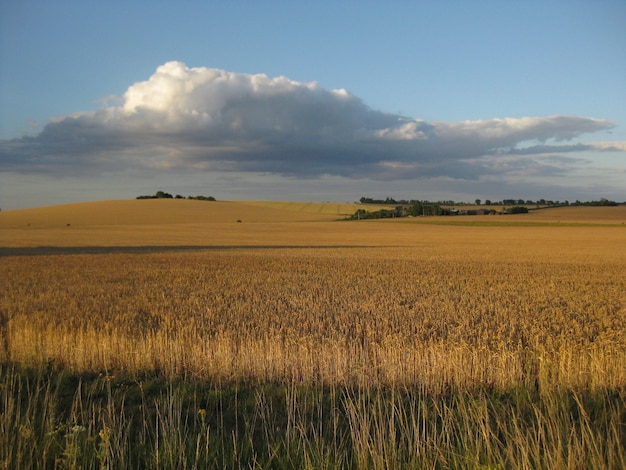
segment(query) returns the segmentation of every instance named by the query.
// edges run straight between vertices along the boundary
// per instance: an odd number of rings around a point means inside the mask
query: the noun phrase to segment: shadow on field
[[[66,255],[93,254],[144,254],[170,252],[210,251],[223,250],[277,249],[346,249],[373,248],[373,246],[349,245],[175,245],[173,246],[75,246],[65,247],[49,246],[27,247],[0,247],[0,257],[21,256]]]

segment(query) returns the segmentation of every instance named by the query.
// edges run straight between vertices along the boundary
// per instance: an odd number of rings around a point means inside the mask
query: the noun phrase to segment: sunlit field
[[[39,466],[123,467],[384,468],[622,468],[626,463],[626,214],[625,207],[568,207],[507,216],[426,217],[359,221],[342,220],[361,205],[309,203],[217,202],[177,200],[110,201],[0,213],[0,361],[0,461],[8,468]]]

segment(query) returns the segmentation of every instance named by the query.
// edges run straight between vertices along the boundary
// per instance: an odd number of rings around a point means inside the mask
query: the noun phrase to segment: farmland
[[[182,466],[387,468],[394,467],[618,468],[626,463],[626,208],[565,207],[518,215],[354,221],[339,220],[357,210],[353,204],[147,200],[106,202],[0,212],[0,321],[2,328],[0,390],[0,450],[3,462],[94,467],[100,464],[178,468]]]

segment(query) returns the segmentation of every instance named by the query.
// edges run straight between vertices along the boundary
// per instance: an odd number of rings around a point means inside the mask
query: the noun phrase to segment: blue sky
[[[518,198],[626,200],[626,3],[622,1],[331,2],[61,1],[0,1],[0,208],[7,209],[101,199],[123,199],[163,190],[179,194],[206,194],[221,199],[260,199],[353,201],[362,196],[460,200]]]

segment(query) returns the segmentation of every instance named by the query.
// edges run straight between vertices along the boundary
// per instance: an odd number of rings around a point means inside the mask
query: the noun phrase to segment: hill
[[[264,244],[279,245],[306,244],[311,243],[311,237],[330,236],[327,224],[354,212],[361,205],[353,203],[316,203],[241,201],[200,201],[181,199],[148,199],[89,202],[0,212],[0,247],[139,246],[165,245],[169,246],[242,245],[246,246]],[[377,211],[381,206],[363,206]],[[346,235],[340,234],[335,236],[341,242]]]
[[[564,230],[572,226],[597,228],[604,227],[623,227],[626,222],[626,206],[610,207],[565,207],[537,210],[527,214],[505,215],[420,217],[340,223],[334,222],[359,209],[376,211],[384,208],[379,205],[370,206],[352,203],[317,203],[256,201],[216,202],[168,199],[92,202],[0,212],[0,246],[7,255],[19,247],[93,247],[97,251],[106,251],[103,247],[134,250],[138,247],[191,247],[342,246],[411,246],[417,243],[455,236],[454,247],[473,239],[478,241],[494,236],[494,227],[547,227],[549,234],[540,235],[553,238],[558,227]],[[520,237],[519,233],[508,230],[496,233],[499,240]],[[448,226],[467,226],[465,230],[451,232]],[[621,230],[609,236],[622,239]],[[574,235],[568,231],[561,235],[568,239]],[[478,226],[483,227],[484,233],[476,231]],[[605,243],[610,234],[604,233]],[[541,232],[532,232],[535,237]]]
[[[527,214],[522,214],[519,216],[526,216],[525,219],[534,221],[545,222],[587,223],[604,224],[626,224],[626,205],[621,205],[617,206],[569,206],[532,210]]]
[[[180,199],[148,199],[144,200],[119,200],[79,203],[0,212],[0,228],[48,228],[74,226],[149,225],[160,225],[200,223],[224,223],[241,221],[250,222],[286,222],[332,220],[351,214],[360,206],[376,211],[380,206],[364,206],[354,203],[269,202],[255,201],[214,201],[214,202]]]

